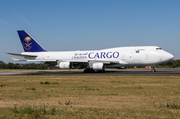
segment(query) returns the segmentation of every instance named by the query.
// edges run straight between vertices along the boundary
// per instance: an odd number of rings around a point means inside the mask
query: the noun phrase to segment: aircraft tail
[[[21,41],[23,47],[25,52],[46,52],[46,50],[35,40],[27,33],[25,32],[27,31],[21,30],[19,31],[17,31]]]

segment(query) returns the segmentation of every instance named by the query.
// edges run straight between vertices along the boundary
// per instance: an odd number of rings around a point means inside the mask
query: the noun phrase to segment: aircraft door
[[[145,56],[145,60],[149,60],[149,57],[147,53]]]

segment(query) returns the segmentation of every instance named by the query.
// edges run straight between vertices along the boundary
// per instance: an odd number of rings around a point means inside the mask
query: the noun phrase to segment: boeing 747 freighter
[[[153,66],[152,71],[156,73],[155,66],[158,64],[164,63],[172,60],[174,57],[173,55],[163,50],[159,47],[155,46],[147,46],[125,47],[121,47],[111,48],[99,50],[76,51],[63,51],[53,52],[45,50],[40,44],[29,35],[26,31],[22,30],[21,31],[17,31],[19,35],[24,50],[25,51],[20,54],[12,53],[8,53],[8,54],[22,57],[26,59],[27,60],[21,60],[14,57],[11,58],[15,61],[22,61],[37,62],[41,62],[59,67],[61,69],[70,69],[74,68],[85,69],[84,72],[92,72],[103,71],[108,67],[112,67],[116,68],[132,66],[147,66],[151,65]]]

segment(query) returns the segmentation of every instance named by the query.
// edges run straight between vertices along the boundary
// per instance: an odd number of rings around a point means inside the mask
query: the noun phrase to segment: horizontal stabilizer
[[[21,60],[17,58],[13,57],[10,57],[15,61],[22,61],[35,62],[56,62],[56,60]]]
[[[17,58],[13,57],[10,57],[15,61],[28,61],[26,60],[21,60]]]
[[[15,61],[19,61],[21,60],[14,57],[10,57]]]
[[[34,55],[28,55],[22,54],[10,53],[6,53],[12,55],[19,56],[24,58],[25,57],[30,57],[34,58],[38,56]]]
[[[29,62],[58,62],[55,60],[26,60]]]

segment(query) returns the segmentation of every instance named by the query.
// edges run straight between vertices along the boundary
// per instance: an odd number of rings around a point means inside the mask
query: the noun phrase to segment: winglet
[[[25,52],[46,52],[46,50],[35,40],[27,33],[25,32],[27,31],[21,30],[19,31],[17,31],[21,41],[23,47]]]

